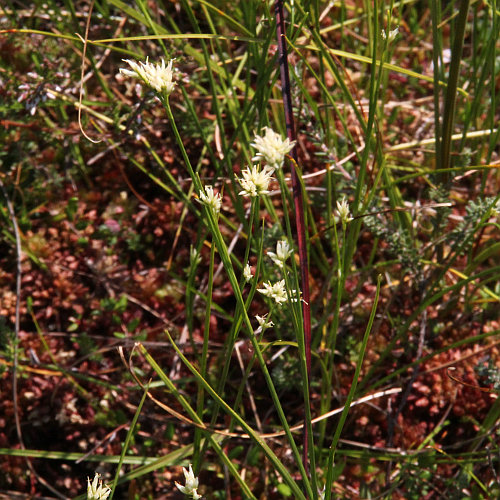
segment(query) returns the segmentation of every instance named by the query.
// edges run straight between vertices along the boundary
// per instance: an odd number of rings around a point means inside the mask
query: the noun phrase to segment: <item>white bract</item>
[[[268,189],[272,178],[273,169],[267,166],[261,170],[256,165],[249,167],[242,171],[242,178],[239,178],[238,181],[243,189],[239,194],[246,196],[255,197],[260,195],[269,193]]]
[[[264,136],[256,135],[254,141],[251,145],[258,151],[252,160],[257,161],[262,159],[266,161],[269,167],[274,170],[274,169],[281,168],[284,162],[285,155],[289,153],[293,148],[295,144],[295,141],[290,141],[287,137],[284,141],[280,135],[268,127],[263,128],[265,132]]]
[[[210,208],[215,214],[219,213],[222,205],[222,201],[220,193],[214,193],[213,186],[205,186],[205,192],[200,191],[199,196],[199,200]]]
[[[194,476],[194,474],[191,463],[189,466],[189,470],[183,467],[183,471],[185,478],[185,485],[182,485],[177,482],[175,482],[176,487],[183,493],[186,495],[190,495],[194,500],[198,500],[202,498],[202,496],[198,494],[197,490],[199,482],[198,478]]]
[[[285,240],[281,240],[277,242],[276,253],[272,252],[267,252],[267,254],[279,268],[283,268],[285,262],[292,253],[292,251],[287,241]]]
[[[87,492],[87,500],[106,500],[109,496],[111,492],[110,488],[102,485],[102,480],[99,480],[100,476],[97,472],[91,484],[89,477],[87,479],[88,483]]]
[[[121,68],[120,73],[126,76],[142,79],[141,80],[146,84],[161,94],[168,96],[171,94],[175,86],[175,82],[173,82],[173,71],[172,67],[173,61],[171,59],[167,65],[162,58],[160,62],[155,64],[147,61],[138,63],[132,60],[124,60],[123,61],[129,64],[132,70]]]

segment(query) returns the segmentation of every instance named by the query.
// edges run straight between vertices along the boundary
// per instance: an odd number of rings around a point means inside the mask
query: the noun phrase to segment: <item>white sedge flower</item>
[[[190,264],[193,268],[194,267],[198,266],[201,261],[201,256],[197,249],[191,245],[190,248]]]
[[[246,282],[250,282],[251,281],[253,277],[252,273],[251,266],[247,263],[244,268],[243,272],[243,276]]]
[[[199,200],[210,208],[215,214],[219,213],[222,205],[222,201],[220,193],[214,193],[213,186],[205,186],[205,192],[200,191],[199,196]]]
[[[246,196],[255,197],[260,195],[269,193],[268,189],[272,178],[273,169],[267,166],[261,170],[256,166],[249,167],[242,171],[242,178],[238,179],[238,181],[243,189],[239,194]]]
[[[292,251],[288,243],[289,242],[285,240],[281,240],[277,242],[276,253],[268,251],[267,254],[279,268],[283,268],[285,262],[292,253]]]
[[[268,127],[264,127],[265,135],[263,136],[256,135],[254,141],[251,145],[258,151],[253,159],[255,161],[264,159],[271,169],[281,168],[284,162],[285,155],[289,153],[293,148],[295,144],[295,141],[290,141],[287,137],[284,141],[280,135]]]
[[[102,480],[99,480],[100,476],[97,472],[91,484],[89,477],[87,479],[88,483],[87,492],[87,500],[106,500],[109,496],[111,492],[110,488],[102,485]]]
[[[158,64],[150,63],[146,58],[146,62],[140,62],[138,63],[132,60],[124,60],[123,61],[129,64],[132,69],[120,68],[120,73],[126,76],[128,76],[141,79],[144,83],[152,88],[159,93],[169,96],[175,88],[175,82],[173,82],[173,70],[172,68],[173,60],[170,60],[167,66],[162,58]]]
[[[191,463],[189,466],[189,470],[183,467],[183,471],[185,478],[185,484],[184,486],[175,481],[176,487],[183,493],[186,495],[190,495],[194,500],[198,500],[202,498],[202,496],[198,494],[197,490],[199,482],[198,478],[194,476]]]
[[[337,201],[337,208],[336,213],[340,219],[342,223],[343,224],[347,224],[351,219],[350,214],[349,205],[345,197],[343,197],[341,201]]]
[[[285,281],[284,279],[272,284],[269,282],[263,283],[264,289],[257,289],[260,293],[274,300],[278,305],[282,305],[283,303],[287,301],[287,295],[285,287]]]
[[[388,34],[388,36],[383,28],[381,31],[381,35],[383,39],[384,40],[388,39],[390,43],[391,42],[395,39],[399,32],[399,27],[396,27],[394,30],[390,30]]]
[[[255,317],[259,325],[260,330],[264,330],[274,326],[273,322],[267,318],[267,314],[263,316],[256,315]]]

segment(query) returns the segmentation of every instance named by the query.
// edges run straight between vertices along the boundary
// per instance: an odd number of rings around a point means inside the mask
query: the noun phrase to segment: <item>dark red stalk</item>
[[[295,164],[292,161],[291,172],[297,234],[301,276],[304,337],[308,388],[310,388],[311,358],[311,332],[308,260],[306,241],[302,187],[294,165],[298,163],[296,145],[290,152]],[[292,106],[289,71],[287,56],[286,33],[284,21],[282,0],[275,0],[275,12],[277,28],[277,38],[282,92],[287,136],[290,141],[295,141],[296,137]],[[307,425],[303,426],[303,460],[306,471],[308,470],[308,434]]]

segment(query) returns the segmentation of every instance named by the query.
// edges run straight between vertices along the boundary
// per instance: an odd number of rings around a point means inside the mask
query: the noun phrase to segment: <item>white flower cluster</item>
[[[128,63],[132,70],[121,68],[120,73],[127,76],[141,79],[144,83],[152,88],[159,93],[168,96],[171,94],[175,86],[175,82],[173,82],[173,70],[172,68],[173,60],[170,60],[167,66],[162,58],[160,63],[155,64],[151,63],[150,64],[146,58],[146,62],[137,62],[130,60],[124,60],[124,62]]]
[[[259,325],[260,332],[261,331],[270,328],[275,325],[274,324],[271,320],[267,318],[267,314],[263,316],[256,315],[255,317]]]
[[[287,137],[284,141],[280,135],[268,127],[263,128],[265,132],[264,136],[256,135],[254,141],[251,145],[257,150],[257,152],[253,159],[255,161],[262,160],[266,161],[267,165],[273,170],[282,167],[286,155],[292,150],[295,145],[295,141],[290,141]]]
[[[244,268],[243,273],[244,278],[247,283],[251,281],[253,277],[252,273],[251,266],[247,263]]]
[[[288,300],[285,284],[285,280],[283,279],[273,284],[269,280],[267,283],[263,283],[264,288],[257,290],[262,294],[274,300],[279,307]],[[296,291],[291,289],[291,295],[293,296]],[[291,298],[291,301],[296,301],[296,298]]]
[[[260,170],[258,166],[255,165],[247,168],[242,172],[242,178],[238,179],[243,189],[239,194],[244,196],[255,197],[260,195],[269,193],[269,185],[272,179],[272,175],[274,170],[267,166]]]
[[[347,223],[353,219],[350,216],[349,204],[348,204],[347,200],[344,196],[341,201],[337,201],[337,208],[336,213],[337,215],[340,219],[343,225],[347,224]]]
[[[211,209],[214,214],[219,214],[222,204],[222,199],[220,193],[214,193],[213,186],[207,186],[204,188],[206,192],[200,191],[199,198],[200,202],[206,205]]]
[[[194,473],[192,469],[192,465],[190,463],[188,471],[183,466],[183,471],[185,478],[185,485],[182,485],[177,482],[175,482],[176,487],[185,495],[190,495],[194,500],[198,500],[202,498],[202,496],[198,494],[197,490],[199,483],[198,478],[194,476]]]
[[[240,195],[255,197],[269,193],[269,185],[272,180],[272,176],[275,170],[283,165],[285,156],[294,148],[295,141],[291,142],[288,138],[283,140],[280,134],[276,133],[270,127],[264,127],[264,136],[256,135],[253,143],[250,144],[258,151],[252,159],[254,161],[259,161],[263,160],[267,163],[262,169],[255,165],[246,168],[242,173],[242,177],[238,180],[242,188]]]
[[[388,39],[390,43],[391,42],[395,39],[399,32],[399,27],[397,27],[393,30],[390,30],[387,35],[385,29],[382,29],[381,31],[381,35],[383,39],[384,40]]]
[[[109,496],[111,492],[110,488],[102,485],[102,480],[100,480],[100,476],[97,472],[91,484],[89,477],[87,479],[88,483],[87,492],[87,500],[106,500]]]
[[[281,240],[277,242],[276,253],[267,251],[267,254],[279,268],[283,268],[285,262],[288,258],[293,252],[286,240]]]

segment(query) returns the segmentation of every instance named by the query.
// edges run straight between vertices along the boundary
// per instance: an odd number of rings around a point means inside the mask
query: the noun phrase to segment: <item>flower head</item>
[[[191,245],[190,248],[190,265],[193,267],[197,267],[201,261],[201,257],[200,252],[198,252],[196,248]]]
[[[258,151],[253,160],[257,160],[264,159],[271,169],[281,168],[283,164],[285,155],[291,151],[295,145],[295,141],[290,141],[288,138],[284,140],[282,139],[281,135],[275,132],[270,127],[264,127],[265,135],[263,136],[256,135],[254,141],[251,145]]]
[[[87,492],[87,500],[106,500],[109,496],[111,492],[110,488],[102,485],[102,480],[99,480],[100,476],[97,472],[91,484],[89,477],[87,479],[88,483]]]
[[[242,173],[242,178],[238,179],[238,181],[243,189],[239,194],[242,195],[253,197],[269,193],[268,189],[272,177],[273,169],[266,166],[261,171],[256,165],[246,168]]]
[[[183,493],[186,495],[190,495],[194,500],[198,500],[202,498],[202,496],[198,494],[197,490],[199,482],[198,478],[194,476],[194,474],[191,463],[189,466],[189,470],[183,467],[183,471],[185,478],[185,486],[182,485],[177,482],[175,482],[176,487]]]
[[[399,27],[397,27],[393,30],[390,30],[387,35],[386,33],[387,32],[383,29],[382,28],[381,35],[383,39],[384,40],[388,39],[390,43],[391,42],[395,39],[399,32]]]
[[[342,223],[344,225],[352,219],[350,216],[349,205],[345,197],[343,197],[341,201],[337,201],[337,210],[336,212]]]
[[[171,94],[175,86],[175,82],[173,82],[173,72],[172,68],[173,60],[170,60],[167,66],[162,58],[161,62],[156,64],[151,63],[146,60],[146,62],[137,62],[130,60],[124,60],[132,69],[121,68],[120,73],[126,76],[128,76],[141,79],[144,83],[152,88],[159,93],[167,96]]]
[[[273,299],[278,305],[280,305],[287,301],[287,295],[285,287],[285,281],[284,279],[272,284],[269,282],[263,283],[264,289],[257,289],[260,293],[268,297]]]
[[[219,213],[222,205],[222,201],[220,193],[214,193],[213,186],[205,186],[205,192],[200,191],[199,196],[199,200],[210,208],[215,214]]]
[[[252,271],[250,265],[247,263],[244,268],[243,273],[244,278],[246,282],[250,282],[252,280],[253,274],[252,276]]]
[[[267,318],[267,314],[263,316],[256,315],[255,317],[259,325],[260,330],[264,330],[274,326],[273,322],[269,319]]]
[[[267,252],[267,254],[279,268],[283,268],[285,262],[292,253],[292,251],[288,243],[289,242],[285,240],[281,240],[277,242],[276,253],[272,252]]]

